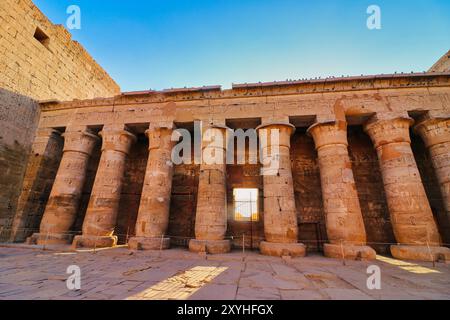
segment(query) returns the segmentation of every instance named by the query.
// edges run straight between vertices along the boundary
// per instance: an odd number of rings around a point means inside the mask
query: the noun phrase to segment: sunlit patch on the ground
[[[188,298],[193,294],[211,281],[227,269],[227,267],[199,266],[195,267],[162,281],[151,287],[127,298],[127,300],[183,300]]]
[[[397,266],[401,269],[412,273],[421,274],[437,273],[441,273],[440,271],[422,266],[418,264],[408,262],[391,258],[383,256],[377,255],[377,260],[387,263],[391,265]]]

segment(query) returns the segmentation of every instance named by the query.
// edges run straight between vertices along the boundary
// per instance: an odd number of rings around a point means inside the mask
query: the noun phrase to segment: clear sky
[[[450,47],[450,0],[205,0],[32,0],[55,24],[65,24],[68,16],[66,10],[69,5],[78,5],[81,10],[81,30],[71,30],[74,39],[79,41],[119,84],[124,91],[222,84],[226,89],[233,83],[257,82],[315,77],[421,71],[428,70]],[[368,5],[377,4],[381,9],[381,30],[369,30],[366,25]]]

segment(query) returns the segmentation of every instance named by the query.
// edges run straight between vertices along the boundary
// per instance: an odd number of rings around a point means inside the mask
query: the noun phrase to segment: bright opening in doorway
[[[237,221],[258,221],[259,217],[258,208],[258,189],[254,188],[233,188],[234,204],[234,219]]]

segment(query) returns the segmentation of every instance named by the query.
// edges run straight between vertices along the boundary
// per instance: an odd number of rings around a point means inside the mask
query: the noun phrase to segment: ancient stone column
[[[326,226],[329,243],[324,244],[324,253],[326,257],[352,259],[376,259],[376,252],[366,244],[366,234],[359,201],[354,179],[351,162],[348,153],[347,126],[346,121],[337,121],[313,124],[307,131],[313,137],[318,155],[320,171],[322,193],[326,222]]]
[[[394,233],[398,245],[391,245],[391,252],[393,256],[400,259],[429,261],[444,257],[450,260],[450,249],[439,246],[441,240],[421,179],[410,144],[410,126],[414,121],[406,116],[383,119],[378,119],[375,115],[365,126],[365,130],[370,136],[377,151],[389,210]]]
[[[85,129],[77,131],[68,131],[63,134],[64,140],[64,146],[63,153],[59,168],[41,221],[39,233],[33,235],[31,241],[38,244],[64,244],[72,242],[73,234],[71,229],[77,216],[81,196],[86,176],[86,173],[89,159],[96,144],[101,139],[88,130]]]
[[[105,128],[99,133],[103,139],[102,146],[102,152],[89,203],[83,224],[81,236],[76,236],[73,243],[74,247],[110,247],[117,244],[117,236],[113,236],[116,223],[121,192],[126,159],[132,145],[136,140],[136,136],[126,130],[111,128]]]
[[[230,240],[224,240],[227,228],[226,181],[226,158],[227,132],[228,128],[223,126],[211,126],[203,129],[202,138],[202,161],[200,169],[197,199],[197,204],[195,226],[195,239],[191,239],[189,243],[189,250],[194,252],[221,253],[229,252],[231,248]]]
[[[450,227],[450,118],[435,118],[427,116],[421,119],[415,127],[415,131],[421,136],[429,152],[440,188],[446,212],[447,220],[447,227]]]
[[[13,221],[11,237],[10,240],[14,242],[23,242],[26,238],[31,244],[34,240],[31,237],[34,231],[38,230],[40,221],[45,209],[40,206],[40,202],[35,200],[41,198],[47,198],[49,195],[45,187],[48,182],[56,176],[56,170],[52,170],[60,161],[60,156],[62,152],[62,144],[61,132],[50,128],[42,128],[37,130],[35,139],[33,143],[23,181],[22,190],[18,201],[16,214]]]
[[[274,256],[304,256],[306,253],[305,246],[298,242],[298,228],[290,156],[290,138],[295,129],[295,127],[287,123],[269,123],[261,125],[257,128],[259,136],[262,166],[264,203],[264,225],[265,241],[260,242],[260,250],[262,254]]]
[[[173,129],[164,127],[151,127],[146,133],[149,139],[149,157],[148,159],[136,225],[136,236],[130,239],[128,245],[132,249],[156,250],[169,248],[170,244],[170,238],[164,236],[168,230],[173,170],[173,164],[171,160],[171,154],[174,144],[171,140]]]

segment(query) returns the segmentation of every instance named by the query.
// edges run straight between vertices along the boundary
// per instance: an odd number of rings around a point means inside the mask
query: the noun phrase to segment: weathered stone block
[[[230,252],[231,248],[231,244],[230,240],[203,240],[191,239],[189,242],[189,250],[193,252],[202,252],[212,254],[217,254]]]
[[[441,247],[431,246],[432,247],[424,246],[402,245],[391,245],[391,252],[392,256],[398,259],[405,260],[430,261],[439,261],[439,260],[447,262],[450,261],[450,249],[445,247]]]
[[[324,255],[327,257],[339,259],[358,260],[372,260],[376,259],[376,254],[375,250],[370,247],[365,245],[343,244],[332,244],[328,243],[324,245]]]
[[[270,242],[262,241],[259,246],[260,248],[260,252],[265,255],[281,257],[285,256],[298,257],[304,257],[306,254],[306,248],[304,244],[298,243],[282,243]]]

